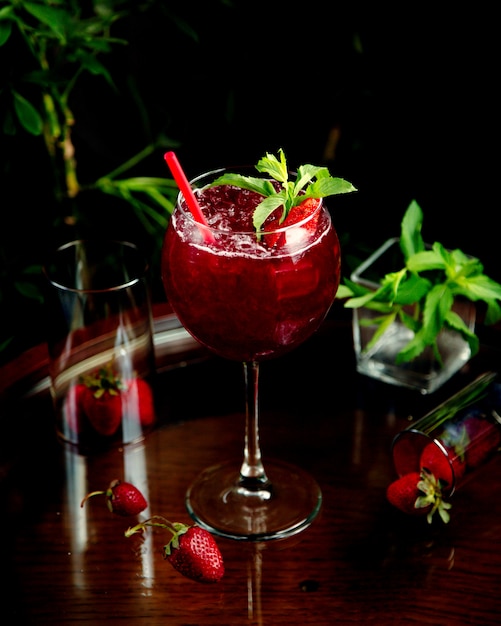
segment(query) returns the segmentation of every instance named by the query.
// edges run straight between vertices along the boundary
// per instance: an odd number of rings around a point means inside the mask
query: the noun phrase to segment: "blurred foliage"
[[[4,358],[33,342],[44,338],[42,322],[43,284],[41,272],[44,257],[52,248],[69,239],[89,236],[122,238],[134,241],[145,248],[153,263],[158,263],[163,236],[177,193],[175,182],[159,169],[159,155],[178,144],[167,135],[168,111],[160,123],[151,117],[147,83],[141,84],[142,67],[135,50],[124,52],[132,46],[138,47],[151,23],[162,23],[165,36],[173,41],[185,38],[197,46],[198,34],[185,17],[160,1],[96,0],[85,2],[74,0],[0,0],[0,175],[2,183],[2,212],[9,215],[8,226],[0,231],[0,306],[4,323],[0,332],[0,357]]]

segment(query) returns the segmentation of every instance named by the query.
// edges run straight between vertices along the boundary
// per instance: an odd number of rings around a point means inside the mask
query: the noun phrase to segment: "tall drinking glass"
[[[246,423],[243,458],[238,462],[224,461],[203,471],[189,488],[186,497],[187,510],[197,523],[216,535],[235,539],[260,541],[291,536],[309,526],[321,507],[322,493],[315,479],[301,468],[273,459],[262,460],[259,439],[258,399],[259,363],[265,359],[276,358],[307,340],[321,324],[333,303],[340,279],[340,245],[329,213],[321,200],[312,213],[296,224],[256,233],[252,225],[252,212],[263,196],[229,185],[206,188],[209,184],[228,170],[217,170],[201,176],[190,182],[208,223],[203,225],[195,221],[181,192],[166,232],[162,254],[162,277],[167,297],[184,327],[202,344],[219,356],[243,363],[246,392]]]

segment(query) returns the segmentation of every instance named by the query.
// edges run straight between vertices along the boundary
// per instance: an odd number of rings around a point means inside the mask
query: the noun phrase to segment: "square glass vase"
[[[370,321],[381,315],[376,311],[363,307],[353,310],[353,335],[357,369],[359,373],[390,384],[413,389],[425,394],[433,393],[467,363],[471,355],[469,345],[458,332],[443,329],[436,340],[443,363],[438,362],[432,349],[428,346],[423,353],[410,362],[397,364],[396,357],[401,350],[413,337],[414,333],[398,320],[393,323],[373,346],[368,347],[378,327]],[[351,274],[351,281],[376,291],[380,285],[378,281],[389,272],[398,271],[404,263],[398,237],[388,240]],[[466,299],[457,298],[452,309],[462,318],[469,329],[474,333],[476,314],[476,309],[474,303]]]

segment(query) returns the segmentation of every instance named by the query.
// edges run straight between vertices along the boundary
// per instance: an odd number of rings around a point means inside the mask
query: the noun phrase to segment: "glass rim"
[[[298,228],[306,224],[321,211],[324,206],[323,198],[318,198],[318,204],[314,211],[301,220],[292,224],[268,230],[234,230],[222,229],[198,222],[195,218],[187,205],[185,197],[181,190],[179,191],[176,201],[176,207],[186,219],[193,223],[203,231],[225,236],[244,235],[255,237],[257,236],[279,234],[287,232],[294,228]],[[239,172],[247,170],[254,172],[256,167],[243,165],[245,166],[236,166],[222,167],[207,171],[188,181],[193,190],[203,190],[207,185],[196,186],[198,182],[209,177],[215,178],[225,172]],[[257,171],[256,171],[256,177],[266,178]],[[182,205],[181,199],[185,200],[185,206]]]
[[[69,293],[90,294],[101,294],[121,291],[136,285],[141,281],[145,279],[146,275],[149,270],[149,263],[147,258],[139,246],[132,242],[124,240],[112,239],[101,239],[79,238],[67,242],[59,246],[52,251],[42,266],[42,271],[49,283],[55,288]],[[134,271],[131,274],[130,278],[115,282],[106,287],[79,287],[71,286],[67,284],[57,276],[55,271],[51,270],[51,266],[57,262],[58,256],[72,249],[76,249],[79,245],[85,249],[90,248],[106,250],[112,251],[112,247],[122,250],[125,250],[135,255]]]

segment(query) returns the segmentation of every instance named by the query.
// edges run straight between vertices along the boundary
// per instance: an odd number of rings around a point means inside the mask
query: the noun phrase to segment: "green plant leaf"
[[[421,231],[423,219],[423,211],[414,199],[409,205],[405,213],[401,223],[401,228],[400,247],[405,260],[417,253],[424,250],[425,246],[421,235]]]
[[[268,153],[257,162],[256,169],[260,172],[269,174],[274,179],[281,183],[287,183],[289,174],[288,173],[286,160],[284,151],[280,149],[279,152],[279,160],[275,155]]]
[[[81,50],[80,50],[75,57],[80,63],[82,68],[90,72],[91,74],[103,76],[106,80],[106,81],[110,86],[114,87],[114,83],[112,78],[108,71],[105,67],[93,54],[89,54]]]
[[[344,280],[345,284],[340,284],[336,294],[336,298],[351,298],[345,304],[345,308],[359,308],[357,302],[362,302],[369,308],[387,313],[391,311],[392,309],[391,305],[381,305],[373,300],[376,294],[375,291],[366,287],[353,282],[346,278]]]
[[[461,334],[464,339],[468,342],[472,357],[479,351],[479,340],[475,333],[467,326],[462,318],[455,312],[451,310],[447,314],[445,320],[445,326]]]
[[[0,46],[4,45],[10,37],[12,32],[12,22],[6,19],[2,19],[2,15],[3,9],[0,13]]]
[[[418,331],[414,336],[404,347],[398,354],[395,360],[396,364],[402,364],[413,360],[423,352],[429,344],[427,344],[424,338],[424,331]]]
[[[413,332],[416,333],[420,330],[422,326],[421,317],[419,314],[419,306],[414,304],[413,310],[413,314],[409,314],[404,308],[400,308],[398,317],[403,324]]]
[[[454,297],[447,285],[437,284],[430,290],[426,296],[423,312],[422,338],[428,346],[433,342],[440,331],[442,330],[447,313],[451,310],[454,301]]]
[[[435,250],[425,250],[416,253],[407,259],[406,264],[407,268],[411,271],[417,273],[425,271],[438,270],[436,269],[445,271],[446,263],[440,253]]]
[[[484,300],[501,300],[501,285],[484,274],[479,274],[481,275],[466,277],[461,277],[457,280],[454,288],[454,292],[459,295],[462,295],[473,301]]]
[[[283,206],[284,210],[280,219],[281,224],[286,217],[285,206],[284,192],[275,194],[266,198],[256,207],[253,217],[253,224],[256,231],[259,231],[262,225],[269,216],[277,209],[281,206]]]
[[[335,195],[350,193],[357,190],[352,184],[341,178],[332,177],[328,179],[322,178],[317,180],[311,184],[309,186],[303,195],[295,196],[294,203],[299,204],[307,198],[323,198]]]
[[[370,326],[377,325],[377,328],[370,340],[367,344],[367,350],[372,349],[394,322],[396,317],[396,312],[391,312],[387,315],[381,316],[381,317],[364,320],[362,320],[361,325],[364,326]]]
[[[348,279],[344,279],[347,289],[351,290],[352,296],[343,304],[347,308],[358,308],[364,306],[373,310],[386,311],[391,311],[396,294],[401,280],[407,271],[404,269],[399,273],[389,274],[384,277],[383,284],[376,290],[370,289],[362,285],[357,284]]]
[[[337,291],[336,295],[336,299],[340,299],[349,298],[353,296],[354,296],[354,291],[351,289],[346,285],[340,284]]]
[[[451,273],[449,275],[450,278],[455,278],[459,276],[466,276],[466,277],[474,275],[482,274],[484,269],[482,263],[477,258],[466,255],[460,250],[457,249],[450,252],[449,255]]]
[[[404,305],[412,305],[424,298],[431,289],[433,285],[431,281],[418,275],[413,273],[406,274],[406,279],[401,281],[398,286],[397,292],[394,301],[397,304]]]
[[[487,306],[487,310],[485,316],[485,324],[490,325],[497,323],[501,318],[501,308],[499,304],[495,300],[491,299],[485,300]]]
[[[421,235],[423,216],[419,206],[414,200],[407,209],[403,219],[399,244],[403,255],[404,269],[399,272],[390,272],[380,279],[381,287],[371,294],[360,290],[358,286],[344,279],[346,289],[340,291],[340,297],[347,298],[344,303],[345,308],[358,308],[363,306],[370,309],[390,312],[397,312],[401,322],[414,332],[414,336],[398,355],[396,363],[408,362],[419,356],[427,346],[431,347],[438,361],[442,362],[436,338],[444,327],[461,334],[468,343],[472,354],[478,350],[478,337],[452,309],[456,298],[463,297],[473,302],[481,301],[488,305],[484,323],[493,324],[501,320],[501,285],[484,274],[482,262],[456,249],[448,250],[438,241],[428,248],[424,245]]]
[[[213,186],[218,185],[232,185],[255,192],[262,195],[267,196],[274,194],[276,191],[271,181],[269,180],[256,177],[244,177],[240,175],[228,172],[220,176],[213,184]]]
[[[30,2],[24,2],[23,6],[30,14],[51,29],[51,30],[63,44],[67,42],[66,33],[66,29],[71,15],[63,9],[53,7],[46,5],[38,4]]]
[[[30,299],[35,300],[42,303],[44,299],[42,294],[40,290],[35,283],[27,281],[15,281],[14,285],[17,291],[23,296]]]
[[[13,91],[14,102],[14,106],[16,114],[23,128],[33,135],[37,136],[41,134],[43,130],[43,121],[41,116],[35,107],[26,99],[17,92]]]

